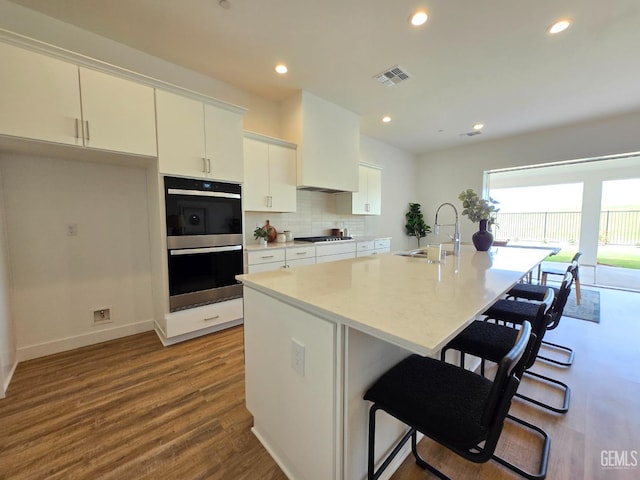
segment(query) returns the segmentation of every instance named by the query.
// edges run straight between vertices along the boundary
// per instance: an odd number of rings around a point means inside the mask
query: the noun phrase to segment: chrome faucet
[[[440,205],[436,211],[435,217],[434,232],[437,235],[439,232],[439,226],[454,226],[454,235],[449,237],[453,240],[453,255],[458,256],[460,255],[460,244],[459,221],[458,212],[455,206],[451,203],[445,202]],[[438,224],[438,214],[441,208],[446,205],[448,205],[454,210],[455,214],[455,224]]]

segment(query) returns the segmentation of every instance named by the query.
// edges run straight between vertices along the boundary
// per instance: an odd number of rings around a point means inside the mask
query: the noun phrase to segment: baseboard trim
[[[24,361],[66,351],[107,341],[153,330],[154,328],[154,321],[151,319],[143,321],[87,333],[71,337],[68,337],[39,344],[26,346],[17,348],[16,357],[17,362]]]
[[[0,391],[0,399],[5,398],[10,382],[15,372],[18,363],[17,359],[13,364],[10,370],[8,375],[4,380],[2,391]]]

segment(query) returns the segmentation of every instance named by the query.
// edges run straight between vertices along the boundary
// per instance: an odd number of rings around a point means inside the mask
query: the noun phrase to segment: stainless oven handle
[[[204,191],[196,190],[174,189],[171,188],[166,191],[170,195],[188,195],[192,196],[215,197],[237,199],[241,198],[240,194],[221,192]]]
[[[215,253],[242,250],[242,245],[231,245],[233,246],[211,247],[201,248],[181,249],[171,250],[168,252],[173,256],[194,254]]]

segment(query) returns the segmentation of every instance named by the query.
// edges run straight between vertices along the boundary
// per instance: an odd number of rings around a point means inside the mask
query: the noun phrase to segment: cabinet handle
[[[305,255],[308,253],[306,252],[296,252],[296,255]]]
[[[79,118],[75,118],[75,136],[76,140],[79,140],[80,138],[80,131]]]
[[[368,212],[370,211],[370,205],[371,204],[367,203],[365,205],[365,211]]]
[[[272,207],[272,196],[268,195],[266,197],[266,206],[270,208]]]
[[[85,123],[85,128],[86,126],[85,133],[85,134],[87,142],[90,141],[89,124],[88,120],[86,120]]]
[[[221,315],[214,315],[216,316],[205,318],[202,320],[206,322],[210,321],[215,320],[221,317],[219,316]]]
[[[207,173],[207,160],[204,156],[202,159],[202,171],[203,173]]]
[[[211,171],[211,159],[209,158],[207,158],[207,173],[211,173],[212,169]]]
[[[271,255],[267,256],[262,256],[259,258],[265,259],[274,258],[274,255]]]

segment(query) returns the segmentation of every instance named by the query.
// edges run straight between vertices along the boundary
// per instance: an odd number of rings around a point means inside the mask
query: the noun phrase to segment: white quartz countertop
[[[462,245],[460,257],[448,256],[443,263],[428,263],[427,259],[392,255],[380,255],[274,271],[240,275],[236,277],[247,286],[266,293],[327,320],[341,323],[420,354],[432,356],[479,314],[484,311],[549,254],[546,250],[496,247],[489,252],[476,252],[474,248]]]

